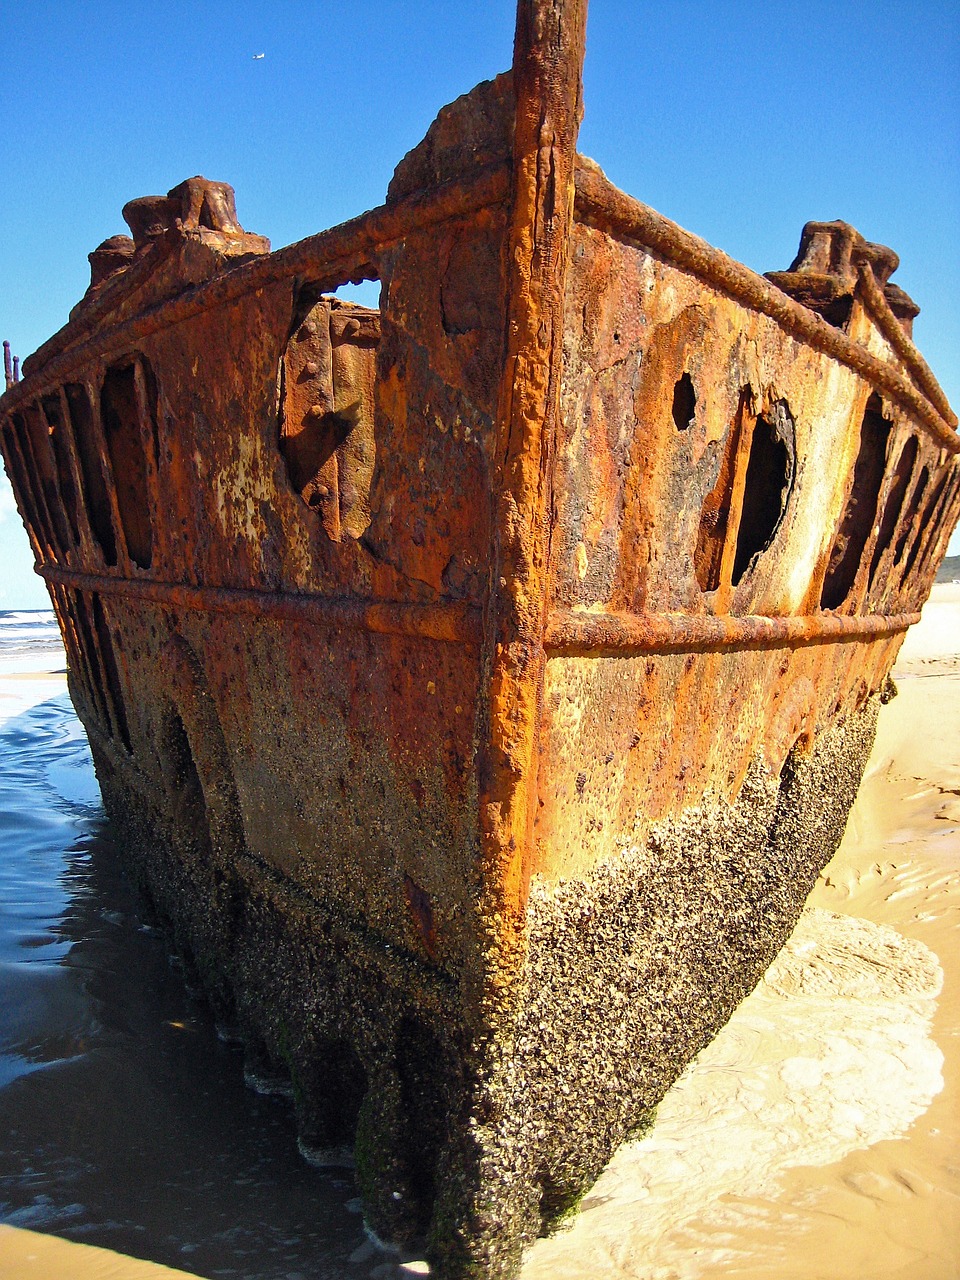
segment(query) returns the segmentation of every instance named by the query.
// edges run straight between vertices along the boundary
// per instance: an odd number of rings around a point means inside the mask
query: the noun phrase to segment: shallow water
[[[240,1051],[220,1042],[205,1004],[190,997],[160,938],[142,922],[134,892],[122,873],[104,822],[89,752],[60,674],[21,675],[28,666],[62,666],[62,652],[42,640],[30,653],[30,627],[5,625],[0,614],[0,1133],[0,1220],[152,1259],[206,1276],[267,1280],[368,1276],[372,1266],[349,1172],[312,1170],[297,1154],[290,1104],[245,1089]]]

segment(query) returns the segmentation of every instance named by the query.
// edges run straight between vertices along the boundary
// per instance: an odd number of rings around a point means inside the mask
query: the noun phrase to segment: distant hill
[[[942,563],[935,580],[938,582],[951,582],[955,580],[960,580],[960,555],[946,557]]]

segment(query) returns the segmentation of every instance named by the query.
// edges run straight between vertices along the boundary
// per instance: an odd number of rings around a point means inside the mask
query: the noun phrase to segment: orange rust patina
[[[91,254],[91,287],[65,327],[8,378],[0,409],[3,457],[69,652],[71,692],[90,739],[106,805],[147,893],[219,1014],[239,1027],[254,1069],[292,1074],[302,1143],[326,1151],[353,1142],[366,1210],[377,1231],[425,1244],[440,1276],[510,1276],[525,1242],[563,1215],[771,961],[843,829],[898,647],[926,597],[960,509],[957,420],[909,336],[917,306],[889,280],[897,257],[841,222],[808,223],[791,268],[763,279],[618,190],[577,151],[586,0],[520,0],[513,70],[442,109],[423,142],[399,164],[383,207],[277,252],[239,226],[230,187],[196,178],[124,208],[133,237],[113,236]],[[342,284],[379,278],[379,311],[333,297]]]

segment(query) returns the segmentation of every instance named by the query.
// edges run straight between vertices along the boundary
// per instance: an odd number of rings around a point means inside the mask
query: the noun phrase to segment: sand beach
[[[621,1150],[586,1200],[570,1231],[535,1246],[524,1269],[524,1280],[584,1280],[588,1276],[625,1280],[697,1280],[722,1276],[738,1280],[894,1280],[947,1280],[960,1274],[960,848],[960,585],[939,584],[904,644],[894,671],[899,695],[881,711],[877,740],[842,846],[821,876],[788,947],[717,1039],[701,1054],[662,1103],[651,1135]]]
[[[524,1280],[694,1280],[723,1276],[743,1280],[946,1280],[960,1273],[960,791],[960,585],[936,585],[919,626],[907,637],[894,672],[900,694],[882,711],[877,741],[843,844],[821,877],[789,945],[719,1037],[700,1056],[662,1102],[652,1131],[620,1150],[568,1228],[534,1246],[522,1269]],[[49,1134],[20,1175],[7,1161],[0,1180],[0,1280],[73,1275],[106,1280],[158,1280],[164,1271],[89,1245],[117,1241],[92,1212],[57,1217],[57,1198],[78,1198],[51,1173],[42,1184],[48,1214],[34,1212],[26,1183],[68,1156],[50,1151]],[[424,1273],[422,1265],[389,1258],[364,1240],[350,1186],[327,1179],[321,1191],[326,1203],[343,1206],[342,1221],[329,1228],[317,1271],[246,1240],[245,1255],[179,1252],[174,1224],[159,1228],[156,1212],[125,1251],[186,1267],[190,1274],[254,1277],[312,1276],[387,1279]],[[0,671],[0,718],[8,725],[31,709],[59,706],[59,733],[45,760],[48,784],[89,805],[89,770],[63,702],[64,678],[58,662],[20,656]],[[0,1087],[0,1113],[30,1105],[29,1083],[56,1071],[37,1071]],[[273,1181],[303,1176],[278,1165],[269,1172]],[[229,1186],[218,1191],[230,1216]],[[305,1213],[310,1190],[297,1183]],[[3,1031],[18,1021],[8,1008]],[[238,1198],[235,1217],[248,1213]]]

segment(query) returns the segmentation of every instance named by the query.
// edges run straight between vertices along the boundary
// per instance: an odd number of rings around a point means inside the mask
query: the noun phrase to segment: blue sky
[[[513,0],[319,3],[22,3],[0,0],[0,119],[3,123],[3,197],[0,201],[0,333],[24,357],[60,326],[88,283],[87,254],[102,238],[125,230],[119,209],[131,197],[164,191],[195,172],[234,184],[241,222],[279,247],[380,203],[396,161],[420,139],[440,106],[511,63]],[[960,17],[943,3],[641,3],[636,0],[591,0],[581,146],[622,187],[758,271],[787,267],[806,219],[843,218],[900,253],[902,266],[895,278],[923,308],[914,335],[955,406],[960,398]],[[5,479],[0,486],[0,608],[42,606],[45,600]]]

